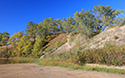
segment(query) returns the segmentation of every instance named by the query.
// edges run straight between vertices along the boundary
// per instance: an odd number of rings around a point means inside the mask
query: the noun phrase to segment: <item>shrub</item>
[[[56,41],[55,46],[55,48],[58,48],[60,46],[60,42],[58,41]]]
[[[50,52],[51,51],[53,47],[51,46],[47,48],[46,47],[45,52]]]
[[[82,52],[79,52],[77,56],[79,57],[77,60],[77,62],[84,63],[96,63],[100,64],[115,65],[120,66],[121,65],[125,65],[125,46],[122,46],[118,47],[114,45],[107,45],[102,48],[100,49],[90,49],[92,50],[89,49]]]
[[[119,37],[118,36],[114,36],[114,39],[118,39]]]
[[[74,39],[78,33],[77,32],[73,32],[71,33],[70,34],[69,43],[71,43]]]
[[[80,46],[80,40],[78,39],[75,43],[76,47]]]
[[[70,37],[72,37],[78,34],[77,32],[72,32],[71,34],[70,32]]]
[[[70,43],[74,40],[74,36],[72,37],[70,37],[69,42]]]

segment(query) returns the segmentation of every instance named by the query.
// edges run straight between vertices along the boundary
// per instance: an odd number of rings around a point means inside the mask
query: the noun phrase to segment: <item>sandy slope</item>
[[[68,69],[66,68],[54,67],[38,66],[38,65],[31,63],[27,63],[29,64],[6,64],[0,65],[0,78],[125,78],[125,75],[115,74],[100,72],[92,71],[76,70]]]

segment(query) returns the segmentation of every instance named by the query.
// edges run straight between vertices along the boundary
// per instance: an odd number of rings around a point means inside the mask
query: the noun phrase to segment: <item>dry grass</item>
[[[50,41],[45,47],[49,48],[50,47],[55,48],[55,44],[58,40],[60,44],[60,46],[67,42],[67,37],[66,36],[68,35],[63,33],[59,35]]]

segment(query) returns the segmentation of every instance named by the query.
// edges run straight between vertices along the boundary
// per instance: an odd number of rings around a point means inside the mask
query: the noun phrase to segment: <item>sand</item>
[[[58,67],[54,66],[40,66],[36,64],[32,63],[26,63],[22,64],[1,64],[0,67],[0,78],[125,78],[125,75],[118,74],[114,74],[102,72],[90,71],[80,70],[76,70],[65,68]]]

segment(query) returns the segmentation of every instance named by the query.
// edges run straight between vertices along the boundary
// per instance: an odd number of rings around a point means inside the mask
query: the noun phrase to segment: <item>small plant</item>
[[[79,38],[76,42],[76,47],[80,46],[80,41]]]
[[[78,34],[77,32],[72,32],[71,34],[70,32],[70,37],[74,36]]]
[[[70,44],[74,39],[74,37],[70,37],[69,42]]]
[[[47,52],[47,53],[51,51],[53,47],[51,46],[47,48],[46,47],[45,52]]]
[[[115,40],[119,38],[119,37],[115,35],[114,38]]]
[[[60,42],[58,41],[56,41],[55,46],[55,48],[58,48],[60,46]]]

